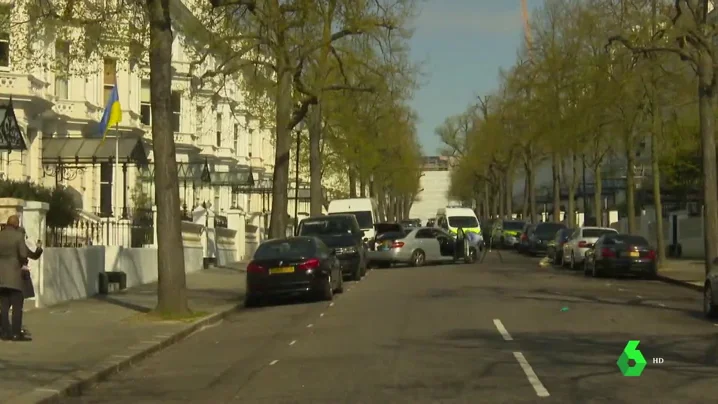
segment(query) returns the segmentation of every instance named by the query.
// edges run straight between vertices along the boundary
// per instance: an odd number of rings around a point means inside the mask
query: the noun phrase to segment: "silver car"
[[[421,266],[428,263],[456,262],[455,252],[456,248],[456,237],[439,228],[421,227],[410,231],[403,236],[394,232],[394,236],[380,241],[376,251],[369,251],[371,261],[381,267],[388,267],[395,263],[406,263],[413,266]],[[464,259],[467,263],[472,263],[477,259],[480,248],[478,245],[468,243],[469,252]]]

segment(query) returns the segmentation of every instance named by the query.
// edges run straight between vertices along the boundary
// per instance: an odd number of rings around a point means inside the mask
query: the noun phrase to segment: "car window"
[[[351,215],[355,217],[360,229],[372,229],[373,225],[373,220],[371,211],[354,211],[352,212],[339,212],[329,214],[331,215]]]
[[[448,219],[449,225],[454,228],[474,228],[479,226],[478,220],[472,216],[450,216]]]
[[[327,217],[326,218],[310,219],[305,219],[300,223],[299,232],[299,236],[317,236],[328,235],[349,234],[353,233],[353,222],[346,217]]]
[[[586,238],[596,238],[600,237],[605,234],[613,233],[617,233],[617,231],[609,229],[583,229],[583,237]]]
[[[254,260],[277,259],[300,259],[315,256],[317,252],[316,242],[309,238],[294,238],[292,239],[286,239],[270,240],[263,243],[258,247],[254,255]]]
[[[612,240],[617,244],[621,244],[637,246],[642,246],[646,247],[651,244],[645,238],[641,236],[631,235],[611,235],[610,238],[607,235],[606,238]]]
[[[434,235],[435,231],[430,229],[421,229],[420,231],[419,229],[415,235],[415,238],[420,239],[430,239],[435,237]]]
[[[524,223],[523,222],[511,221],[507,221],[503,222],[503,230],[515,231],[519,231],[523,229],[524,225]]]

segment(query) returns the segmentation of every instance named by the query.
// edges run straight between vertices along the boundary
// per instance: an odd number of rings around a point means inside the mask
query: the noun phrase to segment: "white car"
[[[618,233],[616,229],[601,227],[578,227],[563,246],[563,262],[568,265],[571,269],[578,269],[578,266],[582,265],[584,261],[586,253],[604,233]]]

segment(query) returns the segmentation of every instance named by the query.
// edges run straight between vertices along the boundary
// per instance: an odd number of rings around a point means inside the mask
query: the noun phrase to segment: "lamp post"
[[[295,160],[295,191],[294,209],[295,211],[294,226],[295,232],[298,227],[298,198],[299,176],[300,150],[301,144],[301,133],[304,127],[304,123],[302,120],[297,126],[297,132]]]

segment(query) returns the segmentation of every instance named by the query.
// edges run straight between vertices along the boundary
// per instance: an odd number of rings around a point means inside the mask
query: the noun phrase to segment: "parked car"
[[[612,233],[606,233],[599,237],[591,249],[586,252],[584,270],[585,276],[601,277],[607,275],[615,276],[624,275],[638,276],[649,279],[655,278],[657,273],[656,252],[645,238],[641,236]]]
[[[578,227],[569,238],[569,240],[564,244],[563,255],[563,262],[568,265],[571,269],[578,269],[583,263],[586,252],[591,248],[602,235],[607,234],[619,234],[616,230],[611,228],[597,227]]]
[[[337,257],[341,265],[342,273],[351,280],[358,281],[366,274],[367,269],[366,248],[363,240],[365,233],[359,227],[356,217],[352,214],[338,214],[323,216],[311,217],[301,220],[297,230],[297,236],[317,237],[330,248],[334,249]]]
[[[377,239],[381,238],[381,236],[386,233],[399,233],[406,234],[406,228],[400,224],[396,223],[377,223],[374,225],[375,235],[376,235],[374,239],[368,241],[368,248],[371,250],[376,250]]]
[[[563,265],[563,248],[570,236],[575,230],[571,228],[564,228],[557,231],[555,236],[553,240],[548,243],[547,256],[551,260],[554,265]]]
[[[294,295],[313,295],[324,300],[333,300],[333,293],[341,293],[343,289],[343,281],[340,265],[333,250],[328,247],[319,239],[312,237],[290,237],[286,238],[269,240],[260,244],[247,267],[246,278],[246,290],[245,305],[249,307],[259,305],[265,298]]]
[[[405,229],[412,229],[421,227],[421,220],[419,219],[410,219],[406,220],[402,220],[399,224]]]
[[[536,225],[532,232],[528,237],[528,253],[531,255],[539,255],[546,254],[547,252],[549,242],[553,240],[557,231],[567,227],[562,223],[544,222]]]
[[[512,220],[504,220],[502,221],[497,221],[491,233],[493,246],[502,247],[514,247],[520,240],[520,236],[525,225],[525,222]]]
[[[441,229],[424,227],[411,230],[408,234],[390,233],[392,236],[383,239],[376,252],[372,253],[372,261],[380,267],[386,268],[396,263],[406,263],[413,266],[420,266],[430,263],[444,263],[459,262],[474,263],[478,257],[479,246],[469,243],[467,255],[463,253],[466,245],[466,239],[449,233]]]
[[[520,235],[519,242],[516,246],[518,252],[522,254],[528,253],[529,249],[529,238],[533,233],[536,225],[529,223],[527,223],[524,228]]]

